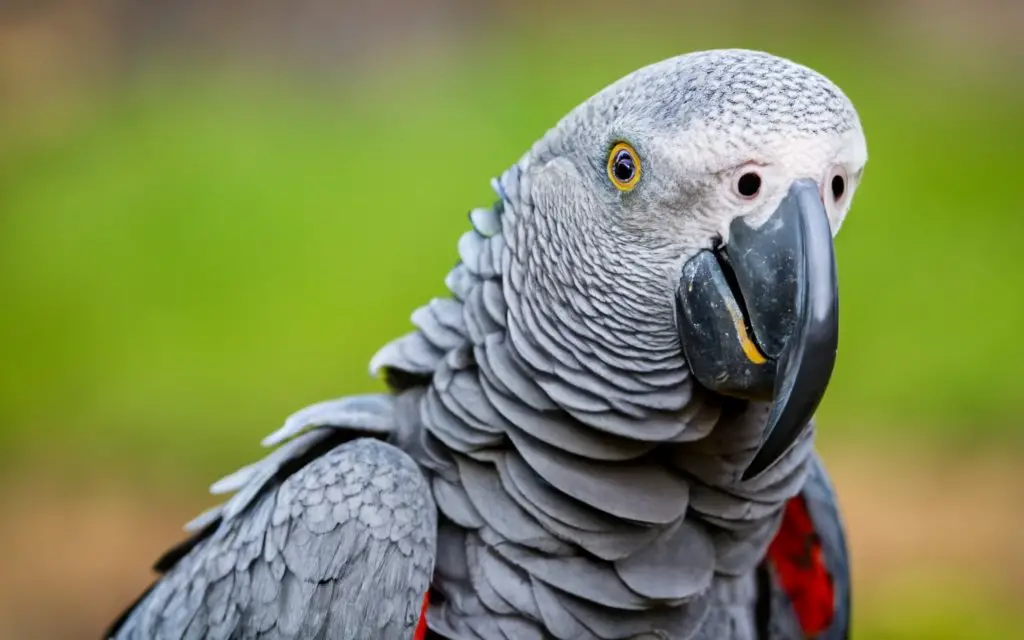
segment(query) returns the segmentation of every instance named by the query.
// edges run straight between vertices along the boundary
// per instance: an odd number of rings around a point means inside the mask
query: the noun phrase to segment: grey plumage
[[[409,638],[419,617],[419,606],[430,581],[436,537],[436,516],[424,477],[408,455],[379,440],[360,438],[334,447],[313,458],[299,471],[265,489],[244,507],[245,517],[224,516],[214,532],[197,543],[127,616],[116,636],[123,638],[367,638]],[[367,590],[364,585],[372,579],[377,590]]]
[[[371,360],[371,372],[393,375],[392,394],[343,398],[302,409],[263,442],[278,450],[213,486],[236,494],[197,523],[206,528],[118,627],[116,637],[251,637],[410,638],[423,593],[433,574],[430,628],[448,638],[754,638],[757,569],[777,526],[783,503],[800,491],[814,460],[812,428],[772,469],[748,482],[739,478],[762,438],[768,405],[717,397],[693,381],[682,354],[674,319],[672,274],[690,256],[721,238],[726,212],[712,196],[723,172],[753,153],[768,157],[796,138],[808,144],[778,162],[797,174],[823,157],[859,160],[859,122],[847,98],[827,79],[794,63],[753,51],[715,51],[681,56],[638,71],[603,90],[567,116],[493,184],[498,202],[469,212],[470,229],[458,241],[459,262],[444,280],[453,297],[431,301],[411,314],[415,330],[385,345]],[[647,163],[644,189],[622,195],[608,186],[603,163],[610,141],[631,139]],[[846,210],[835,212],[836,229]]]

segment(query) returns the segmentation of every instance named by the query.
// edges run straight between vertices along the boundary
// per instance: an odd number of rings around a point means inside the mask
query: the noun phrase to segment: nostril
[[[845,192],[845,179],[840,175],[836,175],[832,178],[831,185],[832,197],[837,201],[841,199]]]

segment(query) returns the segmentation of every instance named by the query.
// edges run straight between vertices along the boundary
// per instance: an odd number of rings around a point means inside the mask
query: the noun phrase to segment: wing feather
[[[114,626],[109,638],[239,638],[282,639],[326,637],[354,640],[368,637],[406,639],[413,637],[433,569],[437,529],[435,509],[427,482],[416,464],[401,450],[380,440],[363,437],[340,443],[322,426],[297,437],[316,436],[318,442],[334,444],[325,451],[297,447],[301,457],[270,460],[269,467],[247,472],[250,483],[261,483],[254,491],[247,484],[237,489],[252,492],[247,502],[219,515],[205,529],[161,561],[166,572]]]

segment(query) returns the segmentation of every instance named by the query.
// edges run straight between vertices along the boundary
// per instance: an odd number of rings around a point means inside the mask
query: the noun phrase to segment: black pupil
[[[839,200],[843,195],[845,191],[845,180],[839,175],[833,177],[831,184],[831,189],[835,200]]]
[[[620,151],[616,156],[613,168],[613,172],[616,178],[622,182],[629,182],[633,177],[635,173],[634,161],[629,153],[625,151]]]
[[[761,179],[759,175],[753,172],[744,174],[738,179],[737,188],[740,194],[745,197],[754,197],[758,192],[761,185]]]

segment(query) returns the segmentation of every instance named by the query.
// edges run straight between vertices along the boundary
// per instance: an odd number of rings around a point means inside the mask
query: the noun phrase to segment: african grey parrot
[[[814,448],[812,418],[832,372],[837,350],[837,281],[832,239],[847,212],[867,159],[865,138],[854,106],[835,84],[807,67],[759,51],[713,50],[678,56],[635,71],[581,103],[493,183],[497,202],[469,213],[472,228],[458,242],[459,262],[445,279],[452,296],[432,300],[411,314],[416,330],[383,346],[369,366],[385,376],[388,392],[316,403],[293,415],[263,443],[276,451],[214,484],[212,492],[234,495],[189,525],[194,535],[157,561],[160,578],[113,624],[110,638],[562,639],[847,637],[850,586],[845,541],[833,490]]]

